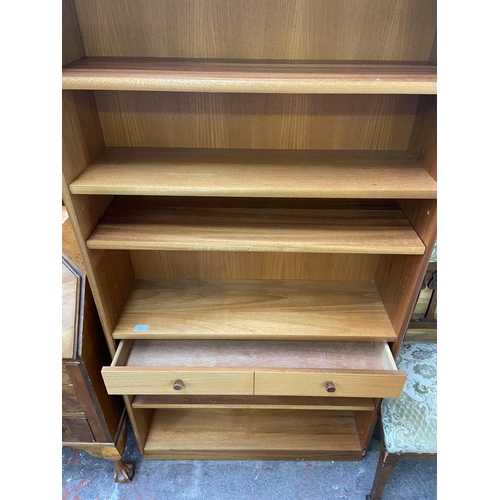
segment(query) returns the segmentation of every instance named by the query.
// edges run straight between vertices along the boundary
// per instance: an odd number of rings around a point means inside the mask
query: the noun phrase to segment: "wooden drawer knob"
[[[178,391],[182,389],[184,386],[183,381],[179,379],[174,382],[173,389]]]
[[[330,393],[336,392],[334,391],[336,390],[335,386],[332,381],[327,381],[326,384],[326,391]]]

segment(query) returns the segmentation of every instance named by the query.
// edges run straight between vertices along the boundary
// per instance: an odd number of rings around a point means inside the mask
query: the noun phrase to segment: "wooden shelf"
[[[193,409],[154,410],[144,450],[144,457],[148,459],[239,459],[272,460],[302,459],[313,460],[329,459],[346,460],[361,460],[361,448],[354,416],[338,416],[335,411],[293,410]]]
[[[150,281],[136,280],[112,334],[115,339],[254,339],[353,340],[394,341],[396,336],[381,299],[374,284],[370,282],[342,281],[246,280],[158,280]],[[140,328],[136,325],[147,325],[147,332]],[[272,344],[266,344],[270,350]]]
[[[192,396],[174,396],[142,395],[133,397],[132,408],[153,408],[158,409],[181,408],[209,408],[214,409],[218,408],[237,409],[277,409],[302,410],[371,411],[375,409],[373,400],[369,398],[336,398],[314,397],[290,397],[268,396],[204,396],[200,395]]]
[[[151,148],[109,148],[100,153],[70,186],[72,194],[125,195],[223,196],[326,198],[437,198],[437,183],[406,151],[334,151],[203,149]]]
[[[93,57],[81,59],[62,68],[62,89],[85,90],[171,91],[192,92],[252,93],[355,94],[437,94],[437,72],[435,64],[418,63],[308,62],[259,61],[249,60],[242,61],[156,58],[104,57]]]
[[[426,248],[407,219],[396,203],[379,203],[333,202],[325,203],[326,208],[276,208],[269,202],[266,206],[272,208],[255,208],[248,203],[234,204],[234,208],[216,198],[181,202],[166,197],[117,197],[87,240],[87,246],[91,249],[178,250],[281,252],[384,254],[422,255]],[[298,206],[290,203],[291,207]]]

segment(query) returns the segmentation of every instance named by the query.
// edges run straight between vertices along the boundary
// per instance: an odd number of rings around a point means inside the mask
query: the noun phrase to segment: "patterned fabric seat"
[[[398,368],[407,372],[407,377],[400,399],[383,399],[381,406],[381,415],[386,448],[389,453],[437,453],[437,347],[436,343],[403,342],[397,361]]]
[[[396,363],[399,369],[407,372],[407,378],[401,396],[396,399],[384,399],[381,404],[380,412],[381,434],[381,446],[378,464],[370,494],[366,495],[366,500],[379,500],[386,485],[395,467],[402,458],[425,459],[437,459],[437,347],[436,343],[403,342]]]

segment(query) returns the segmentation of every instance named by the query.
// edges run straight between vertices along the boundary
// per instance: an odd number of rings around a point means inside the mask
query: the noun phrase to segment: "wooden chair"
[[[437,345],[433,343],[411,342],[403,342],[397,361],[398,368],[406,371],[408,376],[400,398],[394,399],[386,399],[382,401],[380,414],[381,442],[381,449],[377,468],[371,492],[366,496],[366,500],[378,500],[396,465],[402,458],[415,459],[437,459]]]

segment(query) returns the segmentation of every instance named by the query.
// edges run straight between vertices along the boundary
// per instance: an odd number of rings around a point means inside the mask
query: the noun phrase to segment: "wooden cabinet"
[[[331,2],[240,0],[127,0],[126,6],[116,0],[64,0],[63,13],[63,196],[72,219],[113,362],[101,371],[109,394],[122,395],[141,451],[149,458],[361,459],[369,443],[382,397],[398,397],[406,376],[393,363],[409,321],[436,237],[436,0]]]
[[[133,476],[133,466],[122,461],[126,440],[126,415],[123,401],[119,397],[108,395],[100,372],[103,366],[109,364],[111,359],[105,341],[95,304],[86,275],[82,270],[82,261],[74,240],[74,235],[70,221],[65,218],[63,208],[62,301],[62,444],[83,450],[97,457],[114,461],[114,479],[118,482],[129,482]],[[68,257],[75,258],[75,263]]]

